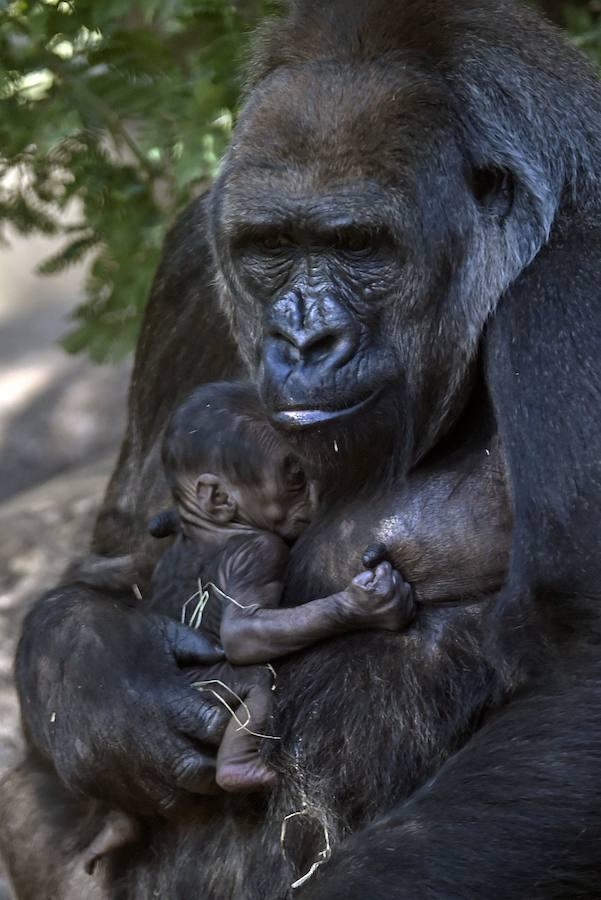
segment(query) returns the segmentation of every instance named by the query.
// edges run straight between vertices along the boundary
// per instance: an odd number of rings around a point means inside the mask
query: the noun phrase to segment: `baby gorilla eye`
[[[290,491],[299,491],[305,487],[306,483],[306,476],[304,471],[298,460],[289,457],[285,462],[285,481],[287,486]]]

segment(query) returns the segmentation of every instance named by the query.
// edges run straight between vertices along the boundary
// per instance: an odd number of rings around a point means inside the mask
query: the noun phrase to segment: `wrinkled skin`
[[[143,522],[166,502],[156,451],[167,412],[196,381],[236,376],[241,366],[215,306],[212,277],[244,361],[256,378],[268,413],[327,484],[326,511],[292,550],[287,594],[299,602],[346,585],[367,542],[386,539],[393,561],[425,601],[409,633],[348,635],[298,655],[279,666],[274,725],[283,740],[268,760],[282,772],[265,814],[238,801],[206,800],[196,812],[148,817],[145,846],[122,854],[109,874],[114,897],[232,898],[282,897],[318,856],[326,827],[334,853],[294,896],[318,898],[596,897],[599,880],[601,720],[598,701],[601,472],[598,461],[601,372],[599,134],[601,103],[598,82],[580,58],[530,12],[506,3],[437,0],[416,4],[298,0],[280,25],[272,26],[255,53],[247,102],[210,201],[208,227],[214,270],[202,252],[207,225],[203,205],[185,215],[170,237],[138,348],[126,442],[96,532],[95,551],[117,555],[127,542],[141,555],[140,586],[153,559]],[[126,659],[118,636],[126,612],[118,598],[93,598],[72,585],[39,604],[26,623],[17,666],[24,718],[32,744],[91,794],[101,789],[117,804],[143,793],[140,809],[159,808],[173,790],[175,772],[161,770],[180,736],[163,715],[152,728],[136,720],[137,744],[120,757],[133,663],[144,654],[151,626],[129,636]],[[63,667],[59,696],[67,729],[56,742],[45,726],[49,688],[35,679],[35,660],[47,657]],[[157,682],[143,665],[141,685],[165,707],[169,686],[182,681],[173,656]],[[285,859],[278,839],[283,817],[306,806],[312,811]],[[94,628],[79,628],[100,605],[112,630],[99,651]],[[87,694],[100,677],[112,684],[110,705],[90,710]],[[128,772],[126,784],[105,767],[108,744],[115,773]],[[203,729],[215,713],[197,709]],[[505,469],[512,516],[502,489]]]

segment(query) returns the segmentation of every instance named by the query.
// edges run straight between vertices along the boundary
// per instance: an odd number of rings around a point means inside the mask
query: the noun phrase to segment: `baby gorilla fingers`
[[[342,594],[345,611],[354,622],[356,628],[381,628],[385,630],[398,630],[411,623],[415,612],[415,605],[411,586],[404,581],[400,573],[387,562],[380,562],[374,570],[368,569],[358,574]]]

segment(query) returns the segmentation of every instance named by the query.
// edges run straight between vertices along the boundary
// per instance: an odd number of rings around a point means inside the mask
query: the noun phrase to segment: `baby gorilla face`
[[[274,532],[287,541],[291,541],[298,537],[310,521],[314,511],[315,499],[315,491],[306,476],[304,469],[296,457],[289,452],[287,447],[271,455],[265,466],[262,480],[252,485],[241,486],[238,490],[238,513],[256,527]]]

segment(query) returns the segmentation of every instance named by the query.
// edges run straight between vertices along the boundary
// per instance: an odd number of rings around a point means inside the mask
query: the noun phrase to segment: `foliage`
[[[212,175],[229,137],[240,87],[236,76],[252,25],[272,8],[267,0],[0,0],[0,224],[9,223],[22,233],[42,232],[63,238],[62,250],[42,264],[41,272],[52,274],[86,257],[89,261],[85,302],[75,312],[75,326],[63,343],[72,352],[85,349],[96,360],[119,357],[132,348],[166,228],[176,213]],[[601,28],[595,0],[539,0],[548,8],[557,8],[579,44],[601,62]]]
[[[589,2],[583,5],[566,4],[562,18],[565,25],[570,32],[574,43],[589,54],[597,65],[601,65],[601,29],[600,6],[598,2]]]
[[[50,274],[90,256],[85,302],[75,313],[76,326],[64,341],[69,351],[87,350],[94,359],[117,358],[132,347],[166,227],[175,214],[213,173],[229,137],[239,89],[236,74],[253,21],[267,11],[265,2],[237,3],[219,0],[63,0],[0,0],[0,222],[9,223],[23,233],[42,232],[63,237],[62,250],[42,263],[41,272]]]

